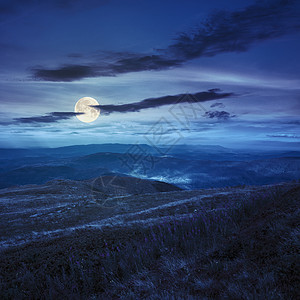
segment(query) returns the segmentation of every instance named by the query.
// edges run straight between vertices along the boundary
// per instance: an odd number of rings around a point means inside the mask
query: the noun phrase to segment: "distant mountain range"
[[[94,178],[103,175],[119,174],[138,177],[144,179],[160,180],[186,189],[190,189],[244,185],[259,185],[276,183],[300,178],[300,151],[266,151],[262,152],[256,151],[239,151],[217,146],[198,146],[178,145],[169,149],[165,147],[155,148],[147,145],[115,144],[102,144],[100,145],[85,145],[56,148],[12,149],[0,149],[0,188],[17,185],[32,184],[41,184],[54,179],[66,179],[81,180]]]

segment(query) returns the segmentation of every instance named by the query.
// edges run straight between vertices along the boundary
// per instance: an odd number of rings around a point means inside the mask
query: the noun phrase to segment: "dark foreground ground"
[[[0,230],[2,250],[0,258],[0,299],[296,299],[300,297],[299,258],[299,214],[300,184],[296,182],[257,187],[249,186],[193,191],[150,192],[145,194],[126,194],[109,196],[98,193],[91,194],[89,182],[57,181],[41,186],[31,186],[0,190],[1,214]]]

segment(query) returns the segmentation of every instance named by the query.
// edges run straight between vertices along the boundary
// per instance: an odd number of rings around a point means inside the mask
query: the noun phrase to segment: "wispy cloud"
[[[176,104],[180,98],[180,103],[189,102],[190,98],[188,97],[184,97],[184,94],[177,95],[171,95],[155,98],[144,99],[144,100],[137,102],[119,105],[101,105],[91,106],[100,109],[102,114],[106,114],[106,115],[117,112],[121,113],[136,112],[140,111],[144,109],[160,107],[166,105]],[[198,102],[211,101],[209,100],[221,99],[236,96],[236,94],[232,93],[222,93],[217,89],[213,89],[211,90],[192,94],[193,98],[193,101]]]
[[[299,135],[293,134],[274,134],[272,135],[267,135],[268,137],[277,138],[292,138],[299,139],[300,137]]]
[[[212,108],[217,107],[221,108],[225,108],[225,105],[224,104],[220,102],[217,102],[209,106]]]
[[[279,37],[299,31],[300,27],[299,11],[300,7],[296,0],[274,0],[272,1],[261,1],[242,10],[232,12],[224,11],[220,11],[211,15],[201,27],[196,27],[192,33],[183,33],[178,37],[176,42],[167,49],[181,60],[187,60],[203,56],[214,56],[220,53],[231,52],[242,52],[248,50],[250,46],[258,42]]]
[[[52,112],[45,115],[39,116],[27,117],[19,118],[15,118],[14,121],[16,123],[28,124],[47,123],[54,123],[58,122],[62,120],[66,120],[71,118],[75,116],[84,113],[66,112]]]
[[[110,53],[109,57],[94,60],[89,63],[79,64],[64,64],[56,68],[52,69],[41,67],[33,68],[33,75],[37,80],[58,81],[72,81],[90,77],[113,76],[124,73],[151,70],[160,70],[178,66],[188,61],[196,58],[214,56],[222,53],[231,52],[241,52],[246,51],[253,45],[260,42],[300,31],[300,4],[295,0],[275,0],[271,1],[262,1],[238,11],[220,11],[209,16],[205,22],[200,26],[195,27],[191,32],[184,32],[179,34],[175,39],[174,43],[163,49],[158,49],[156,53],[149,54],[125,53]],[[76,57],[80,60],[80,54]]]

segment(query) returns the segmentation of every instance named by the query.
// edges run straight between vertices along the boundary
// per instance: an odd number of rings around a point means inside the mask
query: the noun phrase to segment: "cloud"
[[[217,107],[221,108],[225,108],[225,105],[224,104],[220,102],[217,102],[213,104],[210,106],[212,108]]]
[[[210,118],[210,119],[227,120],[231,118],[237,117],[235,116],[237,115],[232,115],[228,112],[224,111],[207,111],[206,113],[205,111],[204,117]]]
[[[115,64],[110,66],[111,70],[114,74],[133,72],[149,70],[159,70],[180,65],[182,61],[175,58],[174,59],[170,58],[169,59],[161,55],[147,55],[145,56],[139,56],[118,60]]]
[[[14,119],[15,123],[29,124],[46,123],[54,123],[58,122],[62,120],[66,120],[71,118],[75,116],[84,113],[66,112],[52,112],[42,116],[27,117],[21,118],[16,118]]]
[[[291,134],[276,134],[272,135],[267,135],[268,137],[281,138],[296,138],[296,139],[300,138],[300,137],[299,135]]]
[[[161,70],[179,65],[181,62],[175,59],[167,59],[160,55],[140,55],[140,54],[124,52],[124,53],[116,52],[118,53],[111,53],[107,54],[101,58],[99,57],[96,62],[89,64],[67,64],[55,69],[47,69],[40,67],[32,68],[34,78],[40,80],[59,82],[68,82],[87,78],[109,76],[115,76],[118,74],[151,70]],[[77,54],[77,58],[79,59],[81,55]]]
[[[156,53],[148,54],[144,54],[120,52],[111,52],[108,57],[99,57],[84,65],[76,64],[63,65],[53,69],[41,67],[33,69],[33,77],[39,80],[56,81],[72,81],[90,77],[113,76],[123,73],[165,69],[178,66],[190,60],[197,58],[213,56],[223,53],[232,52],[241,52],[246,51],[253,45],[260,42],[300,31],[300,4],[295,0],[275,0],[271,1],[262,1],[238,11],[220,11],[209,16],[200,26],[196,26],[191,32],[185,32],[181,33],[174,39],[174,43],[163,49],[157,49]]]
[[[190,94],[170,95],[157,98],[153,98],[145,99],[141,101],[127,104],[117,105],[101,105],[91,106],[100,109],[102,114],[108,115],[117,112],[121,113],[134,112],[138,112],[141,110],[151,108],[160,107],[165,105],[169,105],[179,103],[192,103],[203,102],[218,99],[229,98],[227,97],[237,96],[233,93],[222,93],[217,89],[212,89],[210,90],[189,95]]]
[[[210,89],[210,90],[193,94],[188,94],[170,95],[157,98],[151,98],[143,100],[138,102],[126,104],[118,105],[103,105],[91,106],[101,110],[101,114],[106,115],[117,112],[121,113],[134,112],[138,112],[143,109],[152,108],[168,105],[180,103],[192,103],[190,104],[218,99],[222,99],[234,96],[238,96],[233,93],[223,93],[218,89]],[[16,124],[32,124],[36,125],[40,124],[55,123],[63,120],[67,120],[77,115],[83,114],[85,113],[67,112],[52,112],[44,115],[38,116],[15,118],[11,121],[0,121],[0,125],[4,126]],[[77,134],[77,132],[73,132],[72,134]]]
[[[93,67],[82,65],[65,65],[58,69],[41,69],[37,68],[32,70],[35,72],[35,77],[42,79],[46,81],[63,81],[65,82],[72,81],[88,77],[95,77],[96,73]]]
[[[232,12],[224,11],[220,11],[211,15],[203,25],[195,28],[191,34],[187,33],[181,33],[174,44],[169,46],[168,50],[178,58],[184,60],[188,60],[204,56],[214,56],[221,53],[232,52],[242,52],[247,50],[255,43],[300,31],[299,6],[296,0],[276,0],[274,1],[261,1],[242,10]]]

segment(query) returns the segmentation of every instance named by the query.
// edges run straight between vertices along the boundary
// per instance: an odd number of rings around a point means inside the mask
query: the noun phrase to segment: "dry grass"
[[[1,299],[200,299],[297,299],[299,282],[299,232],[297,228],[299,217],[300,184],[295,183],[261,188],[252,188],[250,193],[245,187],[242,193],[240,188],[223,189],[217,193],[200,191],[191,195],[192,201],[182,202],[185,192],[174,193],[161,194],[161,199],[154,195],[133,197],[125,206],[133,215],[127,216],[127,220],[135,220],[135,225],[125,226],[121,223],[99,229],[84,229],[52,239],[43,240],[8,249],[2,253],[0,261],[0,275]],[[152,210],[143,214],[136,213],[155,207],[153,203],[155,196],[161,209]],[[140,217],[144,221],[155,217],[155,222],[138,222]],[[172,201],[177,201],[177,205],[165,206]],[[144,206],[139,202],[144,198]]]

